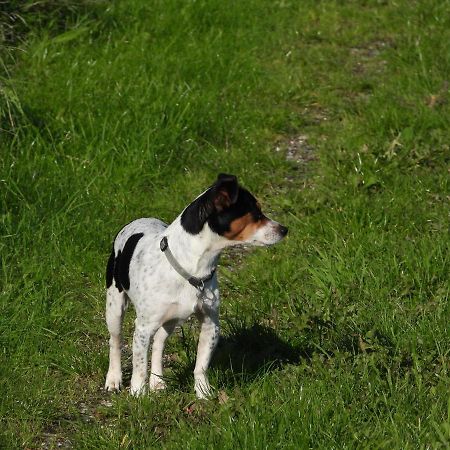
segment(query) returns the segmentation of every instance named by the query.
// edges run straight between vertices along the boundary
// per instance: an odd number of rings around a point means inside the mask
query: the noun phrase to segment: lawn
[[[331,1],[107,0],[10,1],[0,5],[0,188],[0,419],[0,448],[145,449],[379,448],[383,449],[450,448],[450,262],[449,241],[450,199],[450,1]],[[157,217],[169,222],[221,173],[232,173],[259,198],[266,212],[291,229],[285,241],[272,248],[226,252],[220,263],[222,337],[209,373],[217,395],[209,401],[195,399],[192,376],[198,331],[195,321],[189,321],[169,340],[166,352],[167,391],[136,399],[129,396],[133,310],[126,317],[123,354],[125,389],[117,395],[102,390],[108,363],[108,335],[104,320],[105,266],[116,231],[136,217]]]

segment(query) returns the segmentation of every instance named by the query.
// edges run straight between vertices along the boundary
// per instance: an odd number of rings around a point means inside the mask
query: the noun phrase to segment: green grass
[[[450,2],[318,1],[192,1],[62,2],[57,9],[51,0],[18,10],[23,20],[16,39],[9,32],[0,72],[0,270],[1,448],[279,448],[446,448],[450,447],[449,206],[450,135],[449,78]],[[223,302],[222,310],[223,338],[209,374],[219,399],[195,401],[192,372],[197,334],[195,323],[189,323],[167,343],[169,391],[139,399],[102,392],[107,366],[107,331],[104,322],[104,269],[113,236],[122,225],[137,217],[152,216],[170,221],[215,178],[218,172],[233,173],[260,198],[267,211],[290,228],[288,240],[273,248],[223,256],[219,273]],[[307,136],[310,156],[299,163],[285,158],[298,136]],[[131,311],[126,322],[124,361],[126,383],[130,379]]]

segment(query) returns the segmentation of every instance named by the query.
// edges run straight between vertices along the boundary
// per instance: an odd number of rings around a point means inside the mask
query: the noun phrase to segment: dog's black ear
[[[218,178],[214,184],[205,192],[190,204],[183,212],[181,216],[181,225],[189,234],[198,234],[203,228],[209,217],[215,212],[219,212],[233,204],[237,201],[239,190],[237,179],[234,175],[219,174]]]
[[[203,228],[208,218],[214,212],[214,204],[210,196],[210,192],[208,190],[191,203],[183,212],[181,216],[181,225],[189,234],[198,234]]]
[[[213,197],[213,201],[215,208],[219,212],[235,203],[236,203],[238,197],[239,189],[237,178],[236,176],[222,173],[218,175],[218,178],[212,190]]]

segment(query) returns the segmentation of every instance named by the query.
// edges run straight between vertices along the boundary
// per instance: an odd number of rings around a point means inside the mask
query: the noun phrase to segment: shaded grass
[[[20,105],[1,141],[1,253],[0,376],[4,388],[0,409],[4,447],[143,448],[147,447],[340,448],[416,448],[449,446],[449,267],[448,230],[449,206],[448,88],[444,88],[449,71],[447,2],[292,2],[113,2],[100,11],[94,6],[73,7],[74,19],[62,28],[32,26],[7,79]],[[124,393],[109,396],[101,390],[107,365],[107,336],[103,318],[103,270],[114,232],[134,217],[153,216],[169,221],[221,171],[235,173],[272,211],[272,215],[290,227],[289,239],[280,246],[247,254],[237,268],[233,256],[224,256],[219,274],[222,287],[224,339],[211,369],[211,381],[229,400],[194,403],[190,371],[195,357],[196,329],[189,324],[167,345],[169,392],[136,400]],[[273,149],[277,142],[300,133],[306,135],[317,156],[305,172]],[[125,348],[125,376],[130,376],[130,348]],[[130,344],[132,313],[126,322],[126,342]]]

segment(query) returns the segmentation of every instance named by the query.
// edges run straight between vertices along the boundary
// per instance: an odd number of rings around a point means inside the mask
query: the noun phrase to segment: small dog
[[[287,234],[288,229],[280,224],[267,218],[261,211],[260,205],[251,193],[238,185],[237,177],[220,173],[216,182],[198,197],[169,225],[155,218],[140,218],[128,224],[117,234],[107,266],[106,277],[107,285],[106,320],[110,336],[110,360],[105,386],[105,390],[118,390],[122,383],[121,360],[121,328],[127,304],[131,299],[136,311],[135,329],[133,340],[133,367],[130,390],[133,395],[140,395],[144,390],[147,373],[149,341],[153,337],[149,386],[150,390],[164,389],[162,358],[165,341],[175,328],[195,312],[201,324],[196,364],[194,370],[195,390],[198,399],[212,395],[206,372],[219,337],[219,293],[216,271],[219,254],[224,248],[241,244],[264,246],[277,243]]]

